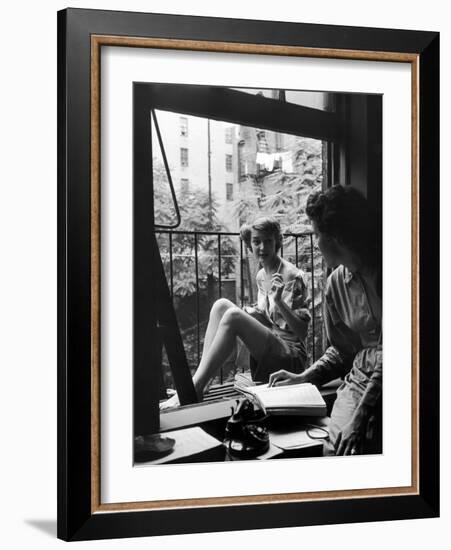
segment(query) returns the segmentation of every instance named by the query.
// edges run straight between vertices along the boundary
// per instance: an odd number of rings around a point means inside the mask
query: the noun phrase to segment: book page
[[[267,385],[249,389],[260,399],[265,408],[279,408],[324,406],[325,403],[318,389],[311,383],[293,385],[268,387]]]

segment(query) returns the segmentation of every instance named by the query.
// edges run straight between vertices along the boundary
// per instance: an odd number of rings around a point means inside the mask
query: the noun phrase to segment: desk
[[[230,454],[222,442],[224,436],[227,418],[223,418],[204,423],[200,426],[185,428],[161,433],[162,438],[166,435],[176,441],[174,450],[166,456],[156,460],[142,461],[136,464],[142,466],[148,465],[215,462],[249,460]],[[251,460],[269,460],[287,458],[296,458],[322,456],[323,445],[321,440],[309,438],[306,432],[306,425],[316,424],[327,425],[323,418],[292,417],[269,417],[265,423],[269,431],[271,447],[269,451],[261,456],[253,458]]]
[[[160,416],[160,432],[162,436],[167,432],[195,426],[199,427],[211,436],[220,442],[223,440],[227,421],[231,414],[231,409],[236,407],[237,396],[213,402],[206,402],[181,407],[163,412]],[[229,456],[224,446],[221,445],[211,449],[173,460],[170,459],[170,454],[166,458],[165,463],[184,463],[219,462],[233,460],[238,458]],[[271,435],[271,429],[291,429],[295,432],[303,429],[304,424],[317,424],[319,419],[295,416],[293,417],[269,417],[267,425]],[[286,449],[279,454],[267,459],[296,458],[322,456],[322,440],[312,440],[311,445],[298,448]],[[324,386],[320,390],[327,405],[329,415],[336,395],[336,389],[342,381],[335,381]],[[143,464],[152,464],[152,462],[144,462]]]

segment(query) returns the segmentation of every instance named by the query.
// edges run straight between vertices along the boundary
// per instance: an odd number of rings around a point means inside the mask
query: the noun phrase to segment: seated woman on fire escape
[[[193,377],[194,386],[199,399],[202,400],[205,389],[227,359],[235,349],[237,336],[243,343],[252,357],[251,374],[254,381],[268,382],[270,374],[283,368],[292,373],[302,373],[307,365],[307,354],[305,340],[310,320],[308,290],[304,280],[302,271],[279,255],[282,243],[282,232],[279,224],[274,218],[262,217],[249,224],[243,225],[240,231],[241,238],[247,247],[258,261],[261,267],[256,276],[258,291],[258,298],[256,306],[242,309],[227,299],[218,299],[212,307],[206,332],[201,360]],[[161,410],[180,405],[176,394],[159,406]]]

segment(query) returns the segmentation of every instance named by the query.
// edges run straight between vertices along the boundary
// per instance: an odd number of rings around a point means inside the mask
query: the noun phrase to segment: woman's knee
[[[221,320],[222,324],[236,329],[246,316],[246,314],[238,307],[234,305],[228,308],[224,313]]]
[[[225,298],[221,298],[217,300],[216,300],[213,305],[210,312],[210,316],[215,315],[219,315],[221,318],[227,310],[231,308],[236,307],[231,301]]]

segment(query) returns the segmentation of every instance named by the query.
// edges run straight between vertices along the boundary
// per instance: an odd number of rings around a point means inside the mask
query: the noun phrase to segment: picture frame
[[[235,530],[383,520],[435,517],[439,514],[439,418],[438,297],[439,109],[439,33],[430,32],[351,27],[76,9],[67,9],[58,13],[58,537],[67,540],[80,540]],[[412,165],[412,264],[412,477],[411,486],[298,494],[284,493],[247,496],[232,495],[218,498],[176,499],[171,501],[102,503],[100,495],[100,310],[100,74],[100,51],[105,46],[119,48],[150,48],[171,51],[200,51],[247,54],[406,63],[411,67],[412,134],[411,139]]]

